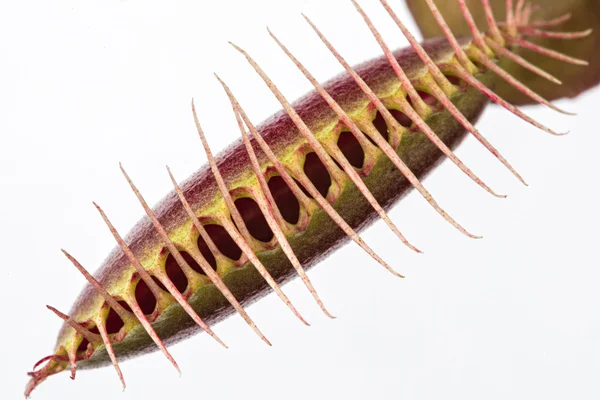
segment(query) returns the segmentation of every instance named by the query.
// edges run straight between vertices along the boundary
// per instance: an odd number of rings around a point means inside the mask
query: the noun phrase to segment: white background
[[[414,192],[390,213],[407,237],[427,253],[419,257],[402,246],[380,221],[363,235],[381,255],[408,276],[404,281],[393,278],[354,245],[346,246],[309,273],[336,320],[325,318],[298,280],[284,288],[313,327],[303,327],[272,294],[248,310],[275,346],[267,349],[237,316],[217,326],[216,331],[232,348],[223,350],[204,334],[170,348],[183,370],[181,379],[159,352],[121,364],[128,386],[124,395],[112,368],[81,372],[73,383],[65,373],[51,378],[33,394],[35,399],[236,398],[458,399],[600,398],[600,338],[597,182],[598,110],[599,89],[573,100],[559,102],[560,106],[580,112],[579,117],[565,117],[539,106],[526,111],[557,130],[572,130],[567,138],[550,137],[496,107],[488,109],[478,126],[531,183],[525,188],[471,137],[456,152],[492,187],[510,196],[505,200],[495,199],[475,185],[448,161],[425,182],[438,201],[467,228],[486,237],[478,242],[459,235]],[[218,72],[230,84],[256,123],[280,107],[241,56],[226,44],[230,39],[250,51],[289,98],[295,98],[311,88],[265,33],[268,24],[321,81],[342,70],[299,15],[305,11],[353,64],[381,52],[348,0],[176,2],[123,1],[3,2],[0,8],[0,199],[1,285],[0,399],[20,399],[32,363],[51,352],[61,322],[44,307],[47,303],[67,312],[85,281],[58,251],[63,246],[94,271],[114,244],[90,201],[100,202],[118,228],[124,232],[144,213],[117,169],[121,160],[151,204],[157,201],[171,188],[164,166],[168,163],[181,180],[206,161],[193,126],[189,104],[193,95],[212,147],[219,151],[239,135],[227,100],[211,73]],[[361,1],[393,48],[407,44],[376,0]],[[415,27],[402,1],[393,0],[396,9],[410,27]]]

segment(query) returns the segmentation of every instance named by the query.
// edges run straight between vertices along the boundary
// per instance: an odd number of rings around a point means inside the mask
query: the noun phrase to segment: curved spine
[[[400,108],[423,133],[456,165],[470,178],[481,187],[495,197],[504,198],[506,195],[499,195],[494,191],[471,171],[452,151],[427,124],[416,112],[405,98],[398,98],[397,101]],[[361,89],[370,99],[387,122],[391,122],[392,126],[400,126],[382,102],[373,91],[345,60],[310,20],[305,16],[306,19],[326,46],[352,77]],[[399,69],[403,77],[402,81],[410,83],[403,71]]]
[[[267,345],[271,346],[271,342],[266,338],[253,321],[243,307],[231,292],[220,277],[208,264],[206,260],[203,257],[198,260],[201,267],[211,281],[245,321],[253,330]],[[169,167],[167,169],[175,190],[182,204],[193,224],[199,232],[201,236],[206,243],[210,243],[209,247],[214,247],[212,240],[204,228],[195,214],[177,182],[174,177]]]
[[[278,100],[293,121],[297,128],[308,142],[319,158],[325,165],[329,165],[333,164],[332,158],[317,139],[276,86],[252,58],[242,49],[232,44],[240,53],[244,55],[250,64],[263,80]],[[342,154],[338,159],[343,169],[357,187],[394,233],[402,240],[404,237],[389,218],[386,213],[351,165]],[[392,270],[389,271],[400,277],[405,277],[400,274]]]
[[[434,81],[429,87],[438,101],[454,116],[457,121],[479,141],[503,164],[525,185],[527,185],[521,176],[490,142],[478,131],[458,109],[440,87]],[[402,83],[404,88],[413,86],[396,59],[378,31],[370,19],[355,0],[352,0],[355,6],[365,21],[370,30],[384,52],[386,57]]]
[[[277,206],[268,186],[253,148],[245,132],[244,124],[235,109],[233,109],[239,129],[242,134],[243,141],[250,159],[253,170],[260,184],[260,194],[257,201],[271,229],[274,233],[278,242],[294,268],[313,297],[325,315],[332,319],[336,318],[327,310],[301,264],[276,220],[275,211]]]
[[[145,282],[149,289],[157,299],[162,297],[160,289],[124,241],[116,229],[112,224],[102,209],[95,203],[94,204],[105,223],[120,247],[136,270],[141,279]],[[154,342],[181,376],[181,371],[178,365],[146,317],[136,301],[132,301],[129,305],[143,327]]]
[[[345,234],[349,237],[365,251],[369,255],[381,265],[390,272],[395,273],[391,267],[365,243],[363,239],[355,232],[320,193],[312,183],[308,181],[305,187],[306,189],[319,205]],[[286,169],[281,163],[249,119],[245,112],[236,99],[227,85],[217,76],[217,78],[222,85],[228,96],[236,112],[240,115],[250,132],[270,161],[284,180],[287,185],[300,191],[299,186]],[[242,135],[247,136],[245,131]]]
[[[189,270],[191,269],[171,240],[154,213],[150,208],[141,194],[121,164],[120,168],[129,185],[145,211],[162,240],[180,266],[185,266]],[[226,348],[228,347],[210,328],[194,310],[171,281],[167,278],[161,280],[162,283],[179,304],[193,320],[197,324],[215,340],[222,346]]]
[[[308,326],[309,325],[296,309],[291,302],[253,251],[237,230],[235,226],[225,217],[222,221],[225,228],[245,255],[248,257],[258,271],[285,304],[301,322]],[[236,207],[217,165],[206,138],[199,122],[193,101],[192,102],[192,111],[197,130],[209,162],[210,167],[229,211],[238,228],[243,231],[247,237],[251,236],[247,230],[245,223]]]

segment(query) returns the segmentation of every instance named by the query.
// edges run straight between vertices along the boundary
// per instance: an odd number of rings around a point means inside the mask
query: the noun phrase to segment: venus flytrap
[[[123,239],[100,207],[95,205],[118,245],[93,277],[69,252],[64,254],[89,282],[68,315],[47,306],[64,321],[54,352],[36,363],[25,391],[26,397],[49,376],[69,369],[73,379],[77,370],[113,364],[124,388],[126,384],[117,361],[159,349],[179,371],[166,346],[202,329],[224,346],[210,325],[237,312],[263,342],[270,344],[243,306],[273,290],[302,323],[308,324],[279,285],[299,275],[322,311],[331,317],[305,271],[334,249],[351,240],[396,277],[404,277],[370,248],[357,232],[380,216],[395,236],[411,250],[419,252],[387,214],[387,210],[411,188],[415,188],[435,212],[467,237],[480,238],[457,222],[433,197],[420,180],[444,158],[450,158],[466,176],[491,194],[502,199],[452,152],[462,139],[471,134],[524,185],[524,178],[473,125],[491,100],[543,131],[557,135],[554,131],[524,114],[515,105],[535,101],[558,110],[549,100],[578,93],[596,84],[595,78],[574,89],[534,63],[542,57],[551,56],[554,63],[568,63],[583,70],[585,62],[528,40],[583,41],[580,49],[593,31],[581,29],[575,32],[549,30],[572,20],[569,14],[533,21],[537,9],[524,1],[504,3],[507,23],[496,23],[499,1],[477,0],[478,13],[472,14],[473,0],[440,1],[408,0],[421,26],[427,21],[426,35],[435,30],[437,37],[420,43],[408,31],[386,0],[379,1],[412,46],[392,52],[358,2],[351,0],[385,55],[355,67],[350,66],[323,33],[305,17],[325,46],[344,68],[345,73],[322,85],[270,30],[269,35],[316,89],[291,104],[250,55],[234,44],[282,105],[284,109],[256,128],[231,90],[219,76],[243,138],[214,158],[209,145],[210,133],[204,133],[193,105],[193,115],[209,164],[179,185],[171,170],[167,170],[175,188],[152,210],[122,166],[121,170],[147,215]],[[545,82],[543,86],[525,75],[502,69],[507,59]],[[519,49],[525,47],[537,53],[534,59],[524,59]],[[467,33],[471,36],[454,36],[457,24]],[[482,17],[488,23],[488,32],[480,31]],[[559,89],[556,95],[546,96],[553,84]],[[510,94],[507,84],[518,90],[519,95]],[[505,98],[492,89],[498,85]]]

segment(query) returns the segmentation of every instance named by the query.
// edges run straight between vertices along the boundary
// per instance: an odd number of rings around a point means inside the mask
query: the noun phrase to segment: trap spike
[[[352,134],[358,139],[365,136],[364,135],[342,109],[320,85],[318,82],[290,51],[279,40],[268,28],[269,34],[278,45],[291,60],[299,69],[303,74],[315,87],[333,110],[342,120],[346,126],[350,129]],[[395,228],[391,228],[404,244],[412,250],[418,253],[423,253],[413,245]],[[412,89],[416,96],[420,98],[410,83],[408,80],[408,84]],[[338,158],[342,157],[341,152],[338,153]],[[355,6],[360,9],[359,5],[355,2]],[[335,109],[334,102],[337,107]],[[324,94],[328,95],[326,98]]]
[[[457,108],[450,100],[443,90],[434,83],[430,86],[435,96],[446,109],[470,132],[493,154],[524,184],[528,185],[516,171],[504,158],[479,132]],[[400,66],[393,54],[369,19],[366,20],[377,41],[380,45],[392,67],[398,76],[404,88],[408,86],[412,87],[412,84]],[[466,12],[473,23],[473,19],[467,8]],[[476,33],[480,35],[475,25],[474,29]],[[465,6],[464,0],[458,0]]]
[[[394,118],[371,89],[339,54],[327,40],[313,23],[305,16],[304,17],[313,28],[323,42],[353,78],[361,89],[373,103],[389,125],[394,126],[398,129],[399,125]],[[407,115],[425,131],[428,136],[435,144],[439,139],[415,112],[405,99],[400,100],[404,102],[402,107],[407,109]],[[450,222],[463,233],[468,236],[474,238],[481,238],[468,232],[439,207],[428,192],[420,189],[420,192],[434,207],[439,212],[443,215],[446,220]],[[400,160],[394,150],[388,147],[389,143],[382,141],[380,145],[382,149],[387,149],[388,156],[396,163],[396,167],[401,168],[401,171],[414,175],[404,163],[399,163]],[[456,160],[451,151],[446,147],[450,154],[450,158]],[[413,182],[413,186],[419,183],[415,176]],[[444,149],[445,144],[441,143],[438,147],[443,146],[439,149]],[[372,136],[378,139],[377,135]],[[418,190],[420,186],[415,186]],[[486,187],[483,183],[483,187]]]
[[[461,112],[451,101],[440,88],[435,85],[430,85],[434,95],[459,123],[479,141],[522,183],[526,186],[528,185],[519,173],[515,169],[501,154],[479,131]]]
[[[30,396],[34,389],[47,379],[47,378],[48,377],[43,375],[42,371],[31,371],[33,372],[28,372],[28,376],[30,376],[30,378],[26,385],[24,392],[24,395],[26,400],[30,398]]]
[[[546,21],[531,22],[526,26],[533,28],[543,28],[552,27],[563,24],[564,23],[568,21],[572,18],[572,13],[569,12],[565,14],[554,19]]]
[[[217,247],[212,239],[208,234],[208,233],[201,224],[199,224],[203,227],[201,231],[199,231],[200,235],[206,244],[208,248],[213,255],[219,253],[219,251]],[[169,172],[169,168],[167,165],[167,169]]]
[[[576,32],[562,32],[541,30],[539,29],[527,27],[521,27],[518,31],[525,36],[529,36],[546,38],[557,39],[571,40],[584,38],[590,35],[593,31],[593,29],[588,29],[584,31]]]
[[[300,314],[262,263],[246,241],[237,229],[243,230],[247,230],[245,223],[236,207],[218,167],[204,133],[198,119],[193,100],[192,101],[192,110],[194,121],[208,160],[212,172],[221,193],[233,219],[236,223],[236,226],[226,218],[222,219],[225,228],[245,255],[247,256],[258,271],[280,298],[301,322],[308,326],[310,325]]]
[[[496,64],[485,55],[479,51],[473,48],[471,52],[478,61],[487,68],[494,72],[512,86],[514,87],[522,93],[541,104],[545,105],[550,108],[560,113],[567,115],[576,115],[576,113],[567,112],[556,106],[531,89],[509,73]]]
[[[77,362],[76,353],[77,349],[73,348],[71,352],[67,351],[68,358],[71,368],[71,372],[70,379],[75,381],[77,369]]]
[[[421,115],[424,115],[424,110],[430,109],[418,93],[408,78],[404,73],[397,73],[403,88],[406,91],[415,107],[416,111]],[[385,51],[390,52],[381,35],[363,9],[357,2],[356,0],[351,0],[353,4],[363,19],[377,41]]]
[[[222,195],[225,203],[237,228],[241,233],[245,241],[252,241],[253,237],[249,232],[245,223],[232,199],[226,184],[217,165],[203,130],[202,129],[198,119],[193,98],[191,102],[191,107],[196,128],[209,163],[209,166],[214,177],[217,183],[218,188]]]
[[[28,399],[35,388],[36,388],[50,376],[66,369],[64,364],[70,362],[71,358],[68,356],[64,346],[60,346],[60,347],[55,354],[45,357],[35,364],[34,370],[26,373],[30,378],[26,385],[24,392],[25,399]],[[35,370],[39,365],[47,360],[49,362],[42,368],[38,370]]]
[[[264,270],[263,272],[257,268],[258,271],[276,292],[285,305],[289,308],[300,321],[307,326],[311,326],[310,325],[295,308],[289,299],[274,280],[258,258],[256,254],[236,228],[237,227],[229,218],[225,217],[219,220],[223,227],[236,244],[249,259],[253,265],[261,265]],[[277,286],[277,289],[273,288]]]
[[[437,83],[447,95],[452,95],[456,90],[452,84],[441,71],[435,63],[417,40],[402,22],[396,13],[392,9],[386,0],[380,0],[381,3],[391,17],[399,28],[419,57],[427,67]]]
[[[184,260],[179,251],[169,237],[166,231],[137,188],[121,164],[120,168],[129,185],[145,211],[163,242],[173,256],[179,265],[191,271],[191,266]],[[169,278],[160,280],[163,284],[183,309],[192,319],[199,326],[215,340],[224,347],[229,348],[212,330],[206,323],[196,312],[187,301],[171,281]]]
[[[515,9],[515,18],[517,22],[517,26],[519,26],[519,22],[521,22],[521,19],[525,10],[525,0],[520,0],[518,1],[517,2],[517,6]]]
[[[456,38],[449,27],[435,3],[431,0],[425,0],[435,19],[438,24],[442,30],[445,36],[448,40],[450,44],[453,49],[458,60],[463,66],[469,70],[475,71],[478,69],[473,64],[463,49],[458,42]]]
[[[123,252],[129,260],[142,280],[145,282],[149,289],[158,300],[162,297],[161,290],[143,267],[112,224],[102,209],[95,203],[93,203]],[[181,370],[152,326],[135,300],[134,298],[129,304],[133,312],[148,334],[181,376]]]
[[[103,322],[99,321],[97,325],[99,331],[107,352],[109,356],[122,385],[123,390],[124,392],[126,388],[126,384],[116,356],[107,331],[105,326]]]
[[[499,45],[495,42],[488,38],[487,43],[496,53],[509,59],[521,66],[538,75],[558,85],[562,85],[562,82],[554,76],[537,66],[533,64],[524,58],[517,54],[511,51],[506,48]]]
[[[35,363],[32,369],[35,373],[35,371],[41,364],[50,360],[61,359],[61,361],[68,361],[68,359],[66,356],[62,356],[57,354],[53,354],[46,356],[41,359]]]
[[[515,36],[517,35],[517,25],[515,17],[514,9],[513,4],[513,0],[506,0],[506,18],[507,28],[510,35]]]
[[[74,329],[78,333],[85,339],[90,343],[97,343],[98,341],[94,334],[90,332],[79,323],[73,319],[69,316],[59,311],[55,308],[46,304],[46,307]],[[74,345],[72,352],[67,351],[68,359],[71,366],[71,374],[70,378],[74,380],[76,376],[77,367],[77,363],[76,354],[77,349]]]
[[[562,136],[568,133],[558,133],[543,125],[525,114],[519,109],[510,103],[506,101],[474,77],[460,65],[455,65],[452,66],[453,71],[461,78],[487,96],[491,100],[527,122],[546,132],[556,136]]]
[[[503,46],[505,42],[504,38],[500,30],[492,9],[491,4],[490,6],[489,0],[481,0],[486,15],[486,19],[489,27],[489,31],[492,39],[499,44]]]
[[[284,96],[261,68],[245,51],[234,45],[233,46],[243,54],[271,91],[278,100],[288,115],[320,160],[326,165],[333,164],[332,158],[315,136],[306,124],[296,112]],[[343,170],[357,187],[357,188],[373,208],[400,240],[404,242],[405,238],[392,221],[350,163],[344,155],[339,152],[337,159]]]
[[[335,318],[325,307],[312,283],[294,252],[281,228],[275,218],[274,209],[277,209],[276,204],[264,176],[261,171],[260,166],[253,147],[245,131],[244,124],[239,115],[234,109],[234,114],[250,159],[252,167],[261,187],[259,196],[257,196],[257,202],[269,226],[274,233],[282,249],[290,261],[305,285],[325,315],[333,319]]]
[[[196,216],[189,203],[185,197],[181,188],[178,184],[174,176],[171,171],[170,167],[167,164],[166,168],[172,182],[174,186],[176,192],[184,208],[194,223],[194,225],[198,231],[198,232],[206,244],[208,248],[212,254],[216,254],[221,253],[217,247],[212,239],[204,227]],[[214,271],[212,267],[207,263],[205,266],[212,272],[206,276],[214,275],[217,281],[221,280],[219,275]],[[197,225],[194,220],[198,220]],[[205,261],[204,257],[200,257]],[[188,208],[190,212],[188,212]]]
[[[506,36],[506,39],[510,42],[515,45],[561,61],[575,65],[586,66],[590,65],[588,61],[572,57],[564,54],[544,47],[528,41],[522,38]]]
[[[472,33],[474,42],[482,51],[486,52],[490,51],[481,33],[477,27],[476,23],[467,5],[464,0],[458,0],[460,6],[463,14]]]
[[[500,198],[504,198],[507,196],[497,194],[470,170],[452,151],[425,122],[414,110],[405,98],[399,97],[397,101],[402,110],[433,143],[456,165],[470,178],[485,190],[494,196]],[[352,77],[361,89],[373,103],[377,109],[388,123],[392,122],[391,126],[399,125],[386,107],[372,90],[347,62],[309,19],[305,15],[305,18],[326,46]],[[405,76],[398,63],[398,70]]]
[[[127,257],[134,267],[142,280],[146,283],[149,289],[156,298],[160,299],[163,295],[162,291],[156,283],[150,276],[133,253],[129,247],[122,238],[103,210],[97,203],[93,202],[93,204],[100,214],[103,220],[119,246],[123,252]]]
[[[168,351],[165,345],[156,332],[152,327],[151,323],[148,320],[139,306],[136,301],[132,301],[130,305],[133,312],[136,316],[148,334],[155,343],[163,353],[166,357],[176,369],[179,375],[181,376],[181,371],[178,365],[174,359]]]
[[[69,316],[61,312],[54,307],[50,306],[51,305],[46,305],[46,307],[60,318],[91,343],[97,343],[98,339],[95,334],[92,333],[82,325]]]
[[[81,273],[85,278],[104,299],[113,310],[118,314],[121,319],[125,320],[129,319],[131,314],[111,295],[108,292],[75,258],[65,250],[61,249],[62,252]]]
[[[523,21],[525,21],[524,25],[528,25],[530,20],[531,21],[533,14],[540,8],[538,5],[534,5],[530,2],[525,8],[524,12]]]
[[[211,281],[253,330],[267,345],[271,346],[270,342],[262,333],[248,314],[243,307],[222,280],[220,276],[207,264],[206,260],[203,257],[198,260],[200,265]],[[185,210],[202,237],[207,243],[212,240],[199,220],[193,211],[183,192],[174,177],[169,167],[167,165],[167,170],[172,181],[176,192]]]
[[[438,206],[429,192],[424,187],[419,180],[399,157],[391,146],[378,133],[371,135],[382,150],[392,161],[399,170],[429,203],[439,213],[449,222],[456,227],[462,232],[467,232],[447,214],[442,208]],[[312,84],[332,109],[342,121],[351,131],[354,135],[363,135],[358,127],[354,122],[341,107],[322,86],[317,80],[283,44],[278,39],[275,35],[270,32],[272,37],[304,75]],[[417,252],[422,252],[415,248],[408,243],[404,243]]]
[[[399,275],[375,252],[366,244],[363,240],[348,224],[314,186],[309,179],[304,186],[309,193],[342,231],[364,250],[368,254],[387,270],[397,276]],[[237,114],[239,114],[248,128],[250,133],[255,139],[269,160],[274,166],[277,171],[288,186],[297,190],[301,190],[299,186],[279,160],[254,126],[241,106],[227,85],[216,75],[215,75],[223,87],[233,106]]]

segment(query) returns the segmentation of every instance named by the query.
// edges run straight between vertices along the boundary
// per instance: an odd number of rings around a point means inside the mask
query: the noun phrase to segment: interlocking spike
[[[70,379],[75,381],[77,369],[77,358],[76,353],[77,349],[76,348],[72,348],[72,350],[67,352],[68,359],[71,367],[71,372]]]
[[[262,333],[242,306],[222,280],[220,276],[215,272],[203,257],[198,260],[201,267],[211,281],[240,315],[253,330],[267,345],[271,346],[270,342]],[[168,166],[166,167],[176,192],[183,206],[195,227],[199,232],[205,242],[209,245],[213,241],[210,237],[194,212]]]
[[[399,276],[377,253],[373,251],[339,214],[311,182],[308,178],[304,186],[307,191],[329,216],[340,229],[357,244],[369,255],[387,270],[393,274]],[[236,112],[240,115],[250,132],[265,154],[287,185],[297,191],[302,190],[273,152],[252,123],[243,109],[227,85],[217,76],[216,76],[226,92]],[[243,135],[247,135],[244,130]]]
[[[533,21],[527,24],[528,27],[535,28],[543,28],[552,27],[563,24],[564,23],[568,21],[572,18],[572,12],[571,14],[570,12],[551,20],[545,21]]]
[[[66,356],[62,356],[57,354],[53,354],[46,356],[39,360],[35,363],[31,371],[35,371],[39,366],[45,362],[52,360],[59,359],[61,359],[61,361],[68,361],[68,359]]]
[[[211,170],[226,204],[236,225],[230,222],[228,218],[223,218],[222,221],[224,227],[242,251],[250,260],[261,275],[286,305],[302,323],[309,326],[308,322],[303,318],[259,259],[246,241],[238,231],[237,229],[248,231],[244,221],[236,207],[229,191],[218,167],[204,133],[199,122],[193,101],[192,99],[192,110],[195,124],[210,165]]]
[[[94,278],[72,255],[65,250],[61,249],[62,252],[69,260],[78,270],[92,286],[103,298],[107,303],[119,316],[124,321],[130,318],[130,314],[113,296],[109,294],[107,290],[101,285],[99,281]]]
[[[538,4],[527,3],[521,10],[517,9],[516,16],[515,15],[517,29],[518,33],[523,28],[531,29],[536,28],[545,28],[559,26],[572,18],[572,14],[569,12],[551,20],[531,21],[533,14],[542,7]],[[497,22],[498,26],[507,27],[507,22]]]
[[[59,311],[55,308],[47,304],[46,307],[60,318],[66,323],[70,326],[79,334],[90,343],[98,343],[97,337],[87,329],[79,323],[69,316]],[[75,379],[77,369],[77,365],[76,354],[77,349],[78,348],[74,347],[71,352],[67,351],[68,357],[71,367],[71,379]]]
[[[528,186],[527,182],[523,178],[509,162],[504,157],[479,131],[462,113],[452,102],[439,87],[433,85],[432,90],[434,95],[460,124],[469,132],[504,165],[523,185]]]
[[[435,63],[417,40],[407,28],[390,6],[387,0],[380,0],[380,2],[407,39],[417,54],[421,59],[428,69],[441,89],[449,96],[458,91],[440,70]]]
[[[549,49],[526,40],[518,37],[513,37],[505,34],[505,38],[510,42],[515,45],[561,61],[575,65],[586,66],[590,65],[588,61],[569,56],[554,50]]]
[[[499,44],[504,46],[505,42],[503,35],[500,30],[492,9],[491,4],[490,6],[489,0],[481,0],[486,16],[487,21],[491,38]]]
[[[440,87],[434,83],[429,86],[436,98],[455,118],[468,131],[479,141],[520,180],[523,184],[527,185],[525,181],[499,152],[471,123],[450,100]],[[370,19],[364,12],[360,6],[353,0],[353,2],[365,20],[371,31],[384,52],[389,62],[401,81],[403,88],[412,87],[411,82],[403,71],[397,60]]]
[[[275,213],[278,209],[261,169],[255,152],[245,132],[244,124],[237,112],[233,109],[239,129],[242,134],[243,141],[250,159],[253,170],[260,184],[260,192],[256,200],[269,226],[274,233],[282,249],[290,261],[305,285],[325,315],[332,319],[335,318],[325,307],[317,292],[293,250],[279,224],[277,223]]]
[[[492,48],[494,52],[511,60],[517,64],[542,77],[558,85],[562,85],[562,82],[556,77],[537,66],[533,64],[524,58],[517,54],[511,51],[506,48],[499,45],[494,41],[490,39],[485,40],[491,48]]]
[[[344,124],[358,140],[360,137],[364,137],[364,135],[356,125],[341,108],[335,101],[318,82],[314,77],[299,61],[281,42],[271,31],[271,30],[267,28],[268,32],[273,39],[284,52],[303,74],[313,85],[328,104],[333,111],[337,114]],[[412,250],[418,253],[422,253],[422,251],[417,248],[408,241],[404,236],[400,234],[399,237],[404,244]],[[413,92],[416,97],[423,101],[412,85],[412,90],[407,90],[408,93]],[[415,176],[416,181],[412,181],[423,187]],[[395,154],[395,153],[390,146],[390,151]],[[423,103],[426,108],[427,106]]]
[[[475,59],[487,68],[493,71],[508,83],[524,94],[536,101],[549,107],[561,113],[568,115],[575,115],[575,114],[565,111],[556,106],[525,85],[513,76],[497,65],[485,54],[473,48],[471,53]],[[425,0],[429,6],[436,20],[441,27],[444,33],[451,45],[460,63],[470,69],[471,61],[467,64],[464,60],[465,57],[468,57],[445,21],[439,10],[432,0]],[[509,32],[511,33],[514,26],[516,36],[516,26],[514,16],[513,4],[512,0],[507,0],[507,21]]]
[[[517,27],[519,26],[521,21],[524,16],[526,7],[526,3],[525,0],[518,0],[516,7],[515,16]]]
[[[99,213],[118,245],[129,260],[142,280],[144,281],[153,295],[158,300],[166,296],[161,289],[142,265],[141,263],[134,254],[109,219],[104,211],[96,202],[92,203]]]
[[[468,168],[452,151],[414,110],[406,99],[399,96],[396,100],[402,110],[429,139],[432,143],[470,178],[482,188],[494,196],[500,198],[504,198],[507,196],[497,194]],[[382,115],[388,124],[396,129],[400,129],[398,123],[391,114],[382,102],[372,90],[337,51],[312,22],[305,16],[304,16],[307,21],[315,31],[326,46],[352,77],[360,88],[371,101]],[[399,70],[405,76],[401,68]]]
[[[567,32],[547,31],[534,28],[526,27],[522,27],[518,29],[520,33],[526,36],[539,37],[545,38],[558,39],[571,40],[584,38],[590,35],[593,31],[593,29],[588,29],[584,31],[576,32]]]
[[[116,356],[105,325],[103,321],[98,321],[97,326],[99,331],[107,352],[108,353],[112,363],[119,378],[124,392],[126,388],[126,384]]]
[[[471,31],[475,42],[484,53],[490,53],[490,48],[494,52],[511,60],[529,70],[557,84],[562,84],[559,80],[553,76],[530,62],[489,38],[485,39],[477,27],[473,17],[464,0],[458,0]],[[525,5],[524,1],[520,0],[517,7],[519,11],[518,15],[522,15],[522,10]]]
[[[476,23],[467,5],[464,0],[458,0],[459,5],[470,29],[472,33],[474,42],[481,50],[485,52],[489,52],[489,49],[485,41],[483,36],[477,27]]]
[[[78,322],[71,317],[61,312],[54,307],[50,306],[51,305],[46,305],[46,307],[60,318],[69,325],[82,336],[86,339],[91,343],[98,343],[97,335],[94,334]]]
[[[103,298],[106,302],[117,314],[124,321],[130,319],[130,313],[110,295],[107,291],[78,261],[65,250],[61,249],[63,253],[82,274],[86,279]],[[120,368],[106,329],[102,321],[98,321],[97,326],[110,358],[122,384],[123,390],[125,390],[126,386],[123,375]]]
[[[503,69],[481,52],[475,49],[471,49],[471,52],[478,61],[487,68],[495,73],[518,90],[535,101],[548,107],[560,113],[567,115],[576,115],[576,113],[569,112],[561,109],[550,102]]]
[[[184,260],[179,251],[169,237],[166,231],[137,188],[121,164],[120,168],[129,185],[145,211],[163,242],[175,259],[178,264],[184,268],[191,269],[188,263]],[[226,348],[228,347],[212,330],[200,316],[196,312],[187,301],[171,281],[169,278],[160,280],[168,291],[195,323],[199,326],[221,345]]]
[[[517,33],[517,23],[513,5],[513,0],[506,0],[506,19],[507,27],[509,34],[514,35],[518,34]]]
[[[419,180],[399,157],[392,147],[378,133],[371,135],[379,146],[411,184],[415,187],[437,212],[445,218],[450,223],[462,232],[467,232],[443,210],[424,187]],[[279,40],[274,34],[269,31],[270,34],[276,42],[286,54],[312,84],[332,109],[355,136],[363,134],[359,128],[340,106],[319,83],[317,80]],[[416,251],[420,252],[417,248]]]
[[[455,53],[455,55],[460,63],[467,69],[472,71],[476,71],[477,69],[458,42],[458,41],[452,32],[435,3],[431,0],[425,0],[434,17],[436,21],[440,27]]]
[[[162,296],[161,290],[143,267],[137,258],[112,224],[102,209],[95,203],[93,203],[96,208],[121,249],[134,267],[139,276],[146,284],[158,301]],[[176,369],[181,376],[181,371],[178,365],[146,317],[134,298],[132,301],[128,303],[133,312],[150,337]]]
[[[242,49],[237,46],[232,44],[248,61],[263,80],[280,103],[286,112],[315,153],[320,160],[326,165],[331,165],[333,162],[331,155],[327,152],[306,124],[271,80],[255,61]],[[379,203],[344,155],[339,152],[337,159],[344,171],[378,214],[401,241],[405,242],[406,240],[402,234],[389,217],[383,208]]]
[[[558,133],[536,121],[536,120],[523,113],[520,109],[503,99],[498,95],[474,77],[460,65],[455,64],[451,67],[454,73],[459,77],[484,94],[491,100],[532,125],[546,132],[556,136],[562,136],[567,134],[569,132],[562,133]]]
[[[531,18],[533,14],[536,9],[531,3],[527,3],[521,11],[520,17],[518,21],[518,26],[525,25],[527,25],[528,22]]]
[[[403,88],[407,93],[415,107],[415,109],[420,115],[424,115],[424,110],[428,110],[429,108],[424,101],[417,91],[408,79],[404,74],[400,74],[399,77]],[[356,0],[351,0],[353,4],[362,17],[373,34],[379,43],[383,43],[381,36],[372,23],[370,19]],[[383,46],[387,47],[384,43]]]

